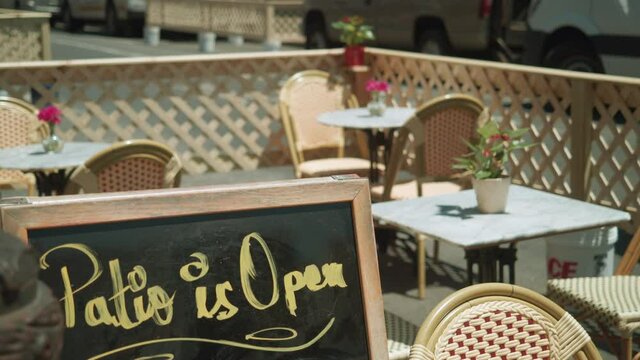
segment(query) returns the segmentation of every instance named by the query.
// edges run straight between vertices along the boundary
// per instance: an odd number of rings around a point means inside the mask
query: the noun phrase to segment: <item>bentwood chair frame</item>
[[[69,181],[65,190],[65,194],[79,193],[82,189],[83,193],[95,193],[109,191],[145,190],[149,189],[178,187],[180,183],[182,166],[179,157],[171,149],[160,143],[149,140],[131,140],[117,143],[96,154],[83,165],[75,169],[70,176]],[[161,181],[158,182],[158,186],[151,187],[144,185],[122,185],[113,189],[103,189],[100,185],[101,174],[112,166],[133,159],[149,160],[160,163],[164,167]]]
[[[346,87],[333,82],[329,73],[318,70],[307,70],[295,74],[287,80],[280,92],[280,111],[296,176],[298,178],[306,176],[300,167],[306,162],[305,152],[320,150],[333,150],[337,159],[356,161],[356,169],[347,169],[347,172],[355,172],[360,174],[364,171],[369,172],[368,163],[365,159],[349,158],[344,158],[345,137],[344,130],[340,128],[333,128],[317,123],[316,119],[308,119],[305,132],[300,124],[292,113],[292,107],[296,106],[293,98],[301,86],[314,82],[327,87],[327,96],[335,96],[338,102],[333,110],[339,110],[345,107],[354,108],[358,106],[356,97],[347,93]],[[321,139],[313,138],[317,132],[327,136]]]
[[[414,155],[412,170],[415,180],[410,183],[398,185],[404,187],[416,185],[416,193],[418,197],[423,196],[423,184],[439,186],[449,192],[456,191],[469,187],[469,181],[452,168],[454,157],[458,157],[467,153],[468,149],[459,137],[471,140],[477,136],[477,129],[490,118],[488,110],[481,101],[472,96],[464,94],[448,94],[433,99],[418,107],[415,113],[398,132],[391,151],[390,160],[386,170],[381,196],[376,193],[380,187],[372,187],[372,197],[380,196],[380,201],[398,200],[393,195],[393,190],[400,170],[405,162],[408,152],[408,145],[413,145]],[[417,238],[417,256],[424,256],[425,240],[420,234]],[[433,257],[437,260],[439,256],[439,244],[436,240],[434,244]],[[418,278],[419,284],[424,284],[424,269],[418,269]],[[465,117],[469,117],[470,121],[464,124],[451,124],[451,119],[466,120]],[[452,128],[459,125],[460,129]],[[419,291],[421,298],[423,291]],[[417,263],[422,264],[422,260]]]
[[[411,351],[410,360],[445,359],[451,357],[451,353],[465,355],[469,358],[483,352],[487,357],[516,358],[529,354],[534,358],[546,358],[556,360],[572,357],[580,359],[601,359],[597,349],[586,332],[574,318],[559,306],[540,294],[519,286],[499,283],[485,283],[471,286],[458,291],[441,301],[427,317],[420,328]]]
[[[21,123],[20,125],[26,127],[21,129],[15,124],[0,124],[0,127],[5,135],[0,135],[0,146],[14,146],[27,145],[31,143],[36,143],[49,136],[49,130],[45,123],[38,121],[37,117],[38,109],[29,103],[20,99],[4,96],[0,96],[0,111],[6,116],[9,114],[25,117],[24,119],[12,119]],[[35,180],[32,174],[26,174],[17,170],[0,170],[0,188],[13,188],[21,185],[25,186],[29,195],[36,195]],[[17,138],[20,130],[25,131],[27,136],[24,137],[25,141],[21,141]],[[1,139],[7,136],[6,141]]]
[[[553,279],[548,282],[548,293],[551,298],[566,306],[576,309],[580,320],[593,321],[597,324],[602,336],[607,342],[611,350],[618,353],[618,358],[628,360],[632,359],[640,360],[640,352],[633,358],[633,333],[640,328],[640,276],[631,276],[634,268],[640,260],[640,228],[638,228],[633,237],[614,272],[614,276],[585,278]],[[619,336],[621,346],[616,346],[615,336],[610,329],[615,329]]]

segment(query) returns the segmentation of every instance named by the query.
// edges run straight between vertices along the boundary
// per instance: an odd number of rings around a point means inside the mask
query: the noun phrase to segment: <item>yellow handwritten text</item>
[[[309,291],[315,292],[326,287],[339,287],[343,288],[347,286],[343,276],[342,268],[342,264],[334,263],[322,265],[322,274],[325,280],[321,282],[322,278],[319,270],[316,265],[308,265],[305,269],[304,274],[298,271],[294,271],[287,273],[284,277],[284,284],[286,305],[289,310],[290,314],[296,316],[297,305],[296,296],[296,292],[300,291],[306,287]]]
[[[108,299],[103,296],[96,297],[88,301],[84,308],[85,321],[89,326],[106,325],[131,329],[150,319],[158,325],[166,325],[171,322],[173,314],[173,301],[175,293],[170,297],[160,286],[149,287],[146,292],[148,303],[145,308],[143,296],[138,296],[133,299],[133,304],[135,320],[130,317],[126,308],[126,296],[127,292],[136,293],[142,291],[147,285],[147,277],[146,272],[142,266],[136,265],[127,275],[127,287],[124,283],[118,259],[108,261],[114,296]],[[62,249],[71,249],[78,250],[87,257],[93,267],[93,275],[80,287],[73,289],[67,266],[63,266],[60,270],[65,294],[61,300],[65,305],[66,326],[70,328],[75,327],[75,300],[74,295],[79,291],[84,289],[99,278],[102,273],[102,269],[95,252],[83,244],[66,244],[51,249],[41,256],[40,265],[42,269],[48,269],[46,259],[52,252]],[[115,309],[115,317],[109,309],[108,301],[112,302]]]

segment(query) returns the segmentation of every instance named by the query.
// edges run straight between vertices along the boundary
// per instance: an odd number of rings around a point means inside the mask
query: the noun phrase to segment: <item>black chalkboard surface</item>
[[[181,189],[139,193],[65,197],[36,201],[30,204],[2,206],[3,228],[20,235],[41,253],[41,277],[61,300],[66,326],[63,359],[386,359],[385,339],[379,281],[373,244],[367,185],[365,181],[352,179],[321,179],[225,188]]]

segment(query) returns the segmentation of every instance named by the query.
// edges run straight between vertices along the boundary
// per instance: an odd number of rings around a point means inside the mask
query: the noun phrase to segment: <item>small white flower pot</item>
[[[508,195],[509,186],[511,182],[511,177],[503,177],[501,178],[497,178],[478,180],[472,177],[472,183],[475,193],[480,213],[500,213],[505,212]]]

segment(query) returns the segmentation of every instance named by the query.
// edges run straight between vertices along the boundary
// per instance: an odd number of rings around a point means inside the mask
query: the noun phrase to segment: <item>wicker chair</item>
[[[488,109],[483,113],[484,105],[474,97],[462,94],[449,94],[431,100],[418,108],[414,116],[400,129],[394,142],[383,185],[373,186],[371,190],[373,199],[379,201],[385,201],[437,195],[460,191],[467,185],[452,168],[454,158],[469,152],[461,139],[474,139],[479,124],[488,118]],[[396,184],[399,171],[405,161],[410,136],[413,136],[413,144],[415,151],[415,158],[413,164],[413,173],[415,180]]]
[[[344,87],[331,83],[328,73],[316,70],[309,70],[300,72],[292,76],[284,85],[280,93],[280,109],[296,176],[300,178],[354,173],[363,176],[367,176],[369,171],[369,161],[361,158],[344,157],[344,149],[345,137],[342,129],[325,126],[317,122],[317,116],[322,113],[342,109],[345,104],[345,92]],[[308,160],[304,157],[311,152],[318,150],[331,150],[336,157]],[[348,100],[349,105],[355,106],[357,102],[352,95]]]
[[[575,319],[560,307],[545,297],[533,291],[513,285],[494,283],[487,283],[468,287],[453,294],[438,304],[423,323],[419,331],[411,351],[410,360],[451,359],[565,359],[572,357],[583,359],[601,359],[598,351],[586,332]]]
[[[43,123],[37,120],[37,109],[30,104],[19,99],[8,97],[0,97],[0,148],[14,147],[38,142],[48,136],[48,127]],[[29,196],[36,195],[35,178],[30,174],[26,174],[17,170],[0,170],[0,189],[26,188]]]
[[[95,155],[82,166],[76,168],[70,176],[69,182],[65,190],[65,194],[70,194],[82,192],[89,193],[127,191],[178,187],[180,182],[181,163],[177,155],[167,147],[157,142],[146,140],[132,140],[115,144]]]
[[[605,277],[574,278],[566,279],[553,279],[548,282],[548,293],[550,298],[559,303],[577,310],[580,319],[595,320],[613,351],[617,350],[610,330],[614,330],[622,340],[618,355],[618,359],[632,359],[633,333],[640,328],[640,276],[630,276],[631,272],[640,259],[640,229],[638,229],[621,260],[613,276]],[[635,358],[640,360],[640,352]]]

